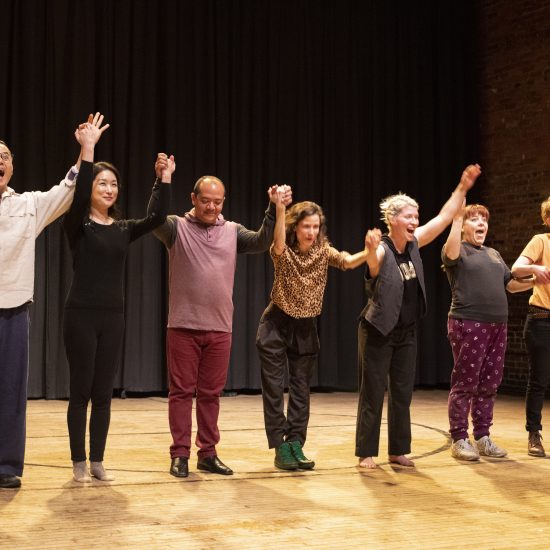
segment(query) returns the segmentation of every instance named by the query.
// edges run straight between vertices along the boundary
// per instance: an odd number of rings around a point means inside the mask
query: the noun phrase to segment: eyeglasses
[[[11,158],[12,160],[12,155],[10,153],[6,152],[0,152],[0,158],[4,161],[9,161]]]

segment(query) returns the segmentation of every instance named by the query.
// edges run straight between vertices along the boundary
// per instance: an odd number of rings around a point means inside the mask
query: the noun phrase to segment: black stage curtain
[[[333,245],[354,252],[360,249],[368,227],[380,226],[378,204],[383,196],[402,190],[420,201],[423,221],[435,215],[456,184],[464,166],[477,158],[474,3],[431,0],[418,2],[350,0],[249,0],[143,1],[13,0],[3,3],[0,31],[2,38],[3,77],[0,83],[0,139],[6,140],[16,154],[13,186],[18,190],[46,190],[60,179],[78,154],[73,131],[89,112],[101,110],[112,125],[99,144],[96,158],[114,162],[123,174],[123,209],[127,217],[143,216],[154,177],[153,164],[157,151],[175,154],[177,163],[171,211],[183,214],[190,206],[189,192],[199,175],[216,174],[227,184],[226,217],[256,229],[267,204],[266,188],[273,183],[291,183],[295,201],[314,200],[324,206]],[[161,244],[149,235],[134,244],[128,259],[125,294],[127,324],[117,388],[133,391],[160,391],[166,388],[164,341],[166,312],[166,256]],[[36,289],[33,308],[29,396],[59,398],[68,395],[68,371],[61,334],[63,303],[71,281],[71,258],[58,221],[37,240]],[[332,388],[356,388],[356,325],[364,300],[361,267],[353,272],[331,270],[320,321],[321,355],[313,386]],[[260,376],[254,341],[258,320],[268,300],[272,279],[271,261],[266,254],[239,259],[235,288],[234,343],[227,389],[260,388]],[[429,315],[421,324],[417,383],[425,385],[443,384],[449,380],[450,356],[445,335],[445,320],[449,297],[447,283],[439,268],[442,239],[423,249],[429,296]]]

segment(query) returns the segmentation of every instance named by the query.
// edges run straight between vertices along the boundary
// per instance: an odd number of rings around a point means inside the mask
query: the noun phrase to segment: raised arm
[[[173,155],[168,156],[164,153],[158,153],[155,163],[155,170],[156,180],[152,190],[151,196],[148,204],[146,217],[135,221],[132,226],[131,241],[135,240],[143,235],[160,227],[165,223],[170,205],[171,187],[172,175],[176,168],[175,160]]]
[[[385,255],[385,248],[380,244],[382,235],[380,230],[377,227],[368,231],[365,240],[365,246],[367,251],[366,260],[370,277],[374,279],[378,276],[379,270]]]
[[[461,239],[463,220],[463,208],[465,205],[465,201],[463,201],[463,205],[455,216],[448,236],[444,246],[444,255],[450,260],[456,260],[460,255]]]
[[[417,228],[415,232],[415,237],[417,238],[419,247],[425,246],[435,239],[452,221],[461,208],[465,199],[467,193],[473,186],[475,182],[481,173],[480,165],[470,165],[463,171],[461,179],[451,196],[443,206],[438,214],[425,224]]]
[[[157,158],[155,164],[155,172],[157,179],[163,183],[170,184],[172,179],[172,175],[176,168],[175,160],[173,155],[168,156],[164,153],[158,153]]]
[[[274,253],[278,256],[282,254],[286,247],[286,227],[285,223],[286,213],[286,207],[284,201],[284,186],[273,186],[267,191],[270,198],[273,196],[275,200],[276,218],[274,230],[273,247]]]
[[[86,123],[83,123],[79,125],[75,132],[75,137],[81,146],[81,151],[75,165],[78,171],[80,169],[81,161],[93,162],[94,158],[94,150],[96,145],[104,131],[108,129],[110,125],[106,123],[103,127],[104,116],[98,112],[94,113],[96,115],[90,114]]]
[[[252,231],[238,224],[237,233],[237,253],[258,253],[266,251],[272,243],[274,231],[276,211],[275,202],[276,198],[275,194],[270,193],[272,189],[277,188],[277,186],[273,186],[267,191],[270,198],[270,203],[261,226],[258,231]],[[292,191],[289,185],[278,186],[284,189],[282,201],[286,207],[292,200]]]
[[[92,188],[93,178],[92,164],[94,159],[95,146],[109,125],[103,126],[104,117],[99,112],[94,115],[90,114],[87,122],[79,125],[75,132],[75,137],[77,141],[81,146],[81,151],[77,163],[77,167],[80,171],[73,201],[71,207],[63,219],[63,226],[67,234],[69,241],[72,247],[75,236],[81,228],[82,219],[89,205],[90,197]],[[87,163],[81,167],[81,161]]]

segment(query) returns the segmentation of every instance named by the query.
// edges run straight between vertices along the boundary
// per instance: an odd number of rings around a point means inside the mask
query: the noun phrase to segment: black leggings
[[[92,402],[90,421],[90,461],[103,461],[103,459],[110,419],[110,410],[114,379],[121,349],[124,327],[124,313],[110,310],[76,309],[65,309],[64,320],[64,341],[70,369],[70,396],[67,416],[71,453],[71,459],[76,462],[86,460],[85,441],[86,424],[88,401]]]

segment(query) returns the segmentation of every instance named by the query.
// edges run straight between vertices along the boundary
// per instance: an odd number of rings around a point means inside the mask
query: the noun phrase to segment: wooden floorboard
[[[200,549],[223,548],[451,548],[468,547],[505,549],[547,547],[550,533],[550,459],[527,457],[522,398],[499,395],[495,412],[494,440],[510,452],[507,460],[486,459],[476,463],[458,462],[450,457],[446,415],[446,393],[442,391],[416,391],[412,405],[414,470],[389,466],[384,451],[379,458],[380,468],[372,472],[358,471],[353,453],[357,395],[352,393],[312,394],[312,412],[305,454],[318,461],[315,471],[282,473],[273,467],[273,452],[266,448],[260,395],[222,398],[220,457],[236,471],[231,478],[196,472],[196,456],[192,456],[190,477],[181,481],[168,475],[170,438],[167,421],[167,401],[162,398],[114,400],[105,464],[117,477],[113,483],[94,482],[86,487],[71,480],[66,423],[66,401],[29,401],[26,465],[21,490],[0,490],[0,549],[133,548]],[[385,419],[382,427],[381,450],[387,447]]]

